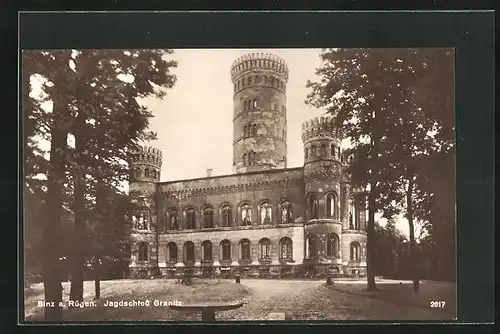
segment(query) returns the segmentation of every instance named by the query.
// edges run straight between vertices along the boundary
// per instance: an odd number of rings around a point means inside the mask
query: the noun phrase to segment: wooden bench
[[[221,311],[235,309],[242,307],[245,304],[242,302],[226,303],[222,302],[208,302],[206,303],[198,303],[178,305],[170,305],[169,308],[179,311],[201,311],[202,317],[201,321],[206,321],[211,322],[215,321],[215,311]]]

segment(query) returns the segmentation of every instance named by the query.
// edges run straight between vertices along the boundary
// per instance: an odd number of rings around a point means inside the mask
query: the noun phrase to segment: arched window
[[[146,243],[139,243],[137,247],[138,247],[138,260],[139,262],[143,262],[148,261],[149,257],[149,245]]]
[[[145,176],[145,177],[149,177],[150,175],[150,173],[149,168],[145,168],[145,174],[144,172]]]
[[[212,261],[212,243],[208,240],[206,240],[202,242],[202,260],[205,261]]]
[[[337,148],[338,156],[339,157],[341,157],[341,151],[340,147]]]
[[[338,218],[338,198],[336,193],[332,192],[331,192],[326,195],[326,214],[327,218]]]
[[[175,210],[171,210],[168,215],[169,219],[169,229],[172,230],[177,230],[179,229],[178,222],[178,218],[177,211]]]
[[[327,146],[324,144],[322,144],[320,150],[320,154],[323,158],[324,157],[327,155]]]
[[[336,153],[336,149],[335,145],[332,144],[331,147],[331,156],[334,157],[335,157]]]
[[[293,245],[292,240],[288,237],[284,237],[279,241],[280,247],[280,259],[285,260],[291,260],[293,256]]]
[[[257,136],[257,126],[258,125],[254,124],[252,126],[252,134],[253,136]]]
[[[248,85],[251,85],[252,83],[252,78],[250,75],[247,80],[248,81]]]
[[[222,221],[222,226],[225,227],[230,227],[232,224],[232,211],[230,205],[226,204],[224,205],[223,205],[221,209]]]
[[[306,160],[307,158],[308,160],[308,148],[305,148],[304,156]]]
[[[203,227],[206,228],[213,228],[214,226],[214,213],[212,208],[210,207],[206,207],[203,209],[204,223]]]
[[[353,261],[359,261],[360,259],[360,244],[357,242],[352,242],[350,245],[350,260]]]
[[[357,210],[355,200],[352,196],[349,199],[349,229],[354,230],[359,230],[360,228],[359,210]]]
[[[247,158],[247,154],[245,154],[247,153],[243,154],[242,159],[244,165],[247,165],[248,163]]]
[[[139,217],[138,217],[136,226],[137,230],[148,230],[149,228],[149,219],[150,215],[149,214],[149,210],[145,208],[142,208],[139,212]]]
[[[243,226],[251,225],[251,219],[252,221],[251,212],[251,206],[247,203],[246,203],[241,206],[241,221]]]
[[[281,223],[284,224],[288,224],[293,223],[293,219],[292,206],[290,202],[286,201],[281,203]]]
[[[264,202],[260,204],[259,208],[260,214],[260,221],[259,221],[261,225],[267,224],[271,224],[272,222],[272,207],[270,202],[268,201],[264,201]]]
[[[189,241],[184,244],[184,262],[194,262],[194,257],[195,259],[194,252],[194,246],[193,242]]]
[[[251,151],[251,152],[248,153],[248,165],[255,165],[256,163],[256,152]]]
[[[259,241],[260,251],[260,259],[263,260],[270,260],[271,258],[271,243],[269,239],[265,238],[264,238]]]
[[[238,90],[237,89],[237,85],[235,82],[234,87],[234,91]]]
[[[195,229],[196,224],[196,220],[195,213],[194,209],[190,208],[189,208],[185,211],[186,219],[186,229]]]
[[[306,238],[306,258],[309,259],[313,259],[317,257],[317,253],[316,236],[313,234],[309,234]]]
[[[310,219],[318,219],[319,217],[319,206],[318,199],[315,194],[310,194],[308,200],[308,208],[310,216],[309,220]]]
[[[172,242],[171,242],[167,244],[167,261],[172,262],[177,262],[178,254],[177,247],[176,243]]]
[[[311,156],[315,157],[317,154],[316,150],[316,146],[314,145],[312,145],[311,148]]]
[[[221,247],[221,258],[222,260],[227,261],[231,260],[231,242],[230,244],[229,240],[223,240],[220,245]]]
[[[258,103],[257,99],[254,99],[252,102],[252,108],[254,109],[258,107]]]
[[[338,258],[339,256],[339,248],[340,246],[339,239],[338,235],[334,233],[330,233],[328,236],[327,243],[327,256],[331,257],[335,257]]]
[[[240,259],[243,260],[251,260],[250,245],[250,241],[247,239],[242,239],[239,244],[240,248]]]

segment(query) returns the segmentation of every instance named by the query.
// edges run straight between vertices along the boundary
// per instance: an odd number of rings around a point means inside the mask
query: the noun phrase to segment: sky
[[[207,169],[212,169],[212,176],[232,174],[233,100],[233,86],[230,76],[230,67],[236,59],[248,53],[257,52],[267,52],[272,53],[284,59],[288,66],[289,78],[287,85],[287,156],[288,168],[303,166],[303,146],[301,136],[302,123],[312,118],[323,116],[323,111],[305,104],[304,100],[310,91],[306,86],[308,80],[315,81],[320,78],[315,75],[315,69],[321,66],[320,49],[176,49],[168,58],[178,61],[178,67],[171,70],[177,77],[176,83],[163,99],[151,98],[139,101],[153,113],[154,117],[150,119],[150,129],[157,132],[158,139],[147,144],[162,150],[163,160],[161,172],[161,182],[204,177]],[[397,217],[396,226],[405,236],[409,234],[407,219]],[[38,145],[47,152],[46,156],[50,150],[50,143],[41,140]],[[385,225],[385,219],[380,219],[380,215],[376,215],[376,219],[381,225]],[[51,103],[47,102],[44,109],[51,109]],[[33,79],[31,84],[38,86],[37,80]],[[39,90],[34,87],[33,96]],[[343,145],[349,145],[346,140]],[[125,190],[129,187],[124,185]]]
[[[158,135],[158,139],[149,144],[161,150],[163,155],[163,163],[161,173],[161,181],[170,181],[202,177],[206,176],[206,169],[212,169],[212,176],[232,174],[233,105],[233,86],[230,76],[230,67],[237,58],[251,52],[270,52],[284,59],[289,68],[289,80],[287,84],[287,152],[288,168],[303,166],[303,146],[301,138],[301,126],[303,122],[312,118],[322,116],[323,111],[305,104],[304,100],[310,91],[306,86],[307,80],[316,81],[315,69],[321,66],[320,49],[180,49],[168,57],[178,62],[178,67],[172,71],[177,77],[177,82],[162,100],[150,98],[141,102],[155,114],[149,125]],[[395,221],[397,227],[407,236],[409,231],[407,220],[400,218]],[[385,225],[385,220],[378,219],[381,225]]]

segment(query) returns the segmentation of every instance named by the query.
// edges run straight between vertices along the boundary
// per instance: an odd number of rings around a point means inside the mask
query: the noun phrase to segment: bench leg
[[[212,322],[215,321],[215,311],[213,310],[203,310],[202,313],[202,321]]]

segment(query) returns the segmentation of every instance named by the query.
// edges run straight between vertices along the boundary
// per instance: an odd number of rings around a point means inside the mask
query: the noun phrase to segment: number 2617
[[[446,304],[446,302],[444,301],[431,301],[430,303],[430,307],[433,308],[444,308]]]

